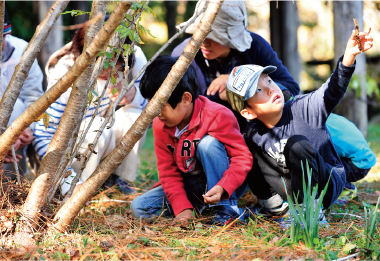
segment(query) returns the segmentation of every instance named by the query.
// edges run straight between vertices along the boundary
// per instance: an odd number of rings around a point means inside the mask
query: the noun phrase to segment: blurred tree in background
[[[21,2],[17,1],[6,1],[5,4],[10,19],[12,24],[12,35],[16,36],[29,42],[32,37],[38,24],[38,20],[37,15],[38,10],[36,10],[35,2],[31,1],[25,1]]]

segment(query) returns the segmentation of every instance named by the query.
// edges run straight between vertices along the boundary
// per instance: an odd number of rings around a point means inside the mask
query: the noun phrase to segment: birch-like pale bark
[[[60,166],[55,173],[53,181],[48,196],[47,203],[50,203],[63,177],[72,163],[87,134],[90,127],[98,112],[101,103],[99,101],[96,106],[89,124],[87,124],[86,129],[82,132],[78,142],[73,146],[67,148],[64,154],[61,158],[61,162]],[[120,33],[115,31],[108,42],[106,52],[114,53],[113,49],[116,48],[121,52],[123,51],[123,44],[126,38],[127,37],[120,39]],[[103,71],[103,57],[97,60],[91,78],[90,86],[90,91],[94,90],[94,86],[99,74]],[[79,170],[73,180],[70,188],[65,197],[71,196],[73,190],[76,184],[79,180],[81,172],[83,171]],[[111,72],[110,72],[105,86],[101,96],[97,97],[97,100],[101,101],[105,95],[111,76]],[[140,10],[137,15],[133,22],[129,28],[130,30],[136,24],[137,20],[140,16],[144,10]],[[127,15],[133,15],[135,11],[130,9],[128,10]],[[69,143],[71,144],[77,140],[75,137],[71,138]],[[119,57],[119,53],[116,53],[115,61],[117,61]],[[126,17],[123,22],[128,22]],[[87,107],[83,115],[86,115]],[[70,158],[66,157],[66,155],[70,155]],[[81,123],[76,126],[79,128]],[[145,3],[148,4],[149,0]]]
[[[3,134],[6,129],[13,110],[14,105],[21,91],[24,81],[28,77],[29,71],[38,54],[40,51],[43,44],[60,14],[66,7],[69,1],[57,1],[52,6],[41,23],[37,27],[32,39],[28,45],[15,69],[14,73],[0,103],[0,134]],[[18,137],[19,134],[9,147],[8,150]],[[0,157],[1,161],[4,157]]]
[[[86,62],[93,66],[87,66],[83,73],[75,83],[62,119],[45,156],[37,175],[37,177],[30,188],[28,196],[23,207],[24,217],[28,221],[29,225],[21,224],[20,228],[25,232],[29,232],[29,227],[33,227],[38,221],[39,212],[45,203],[54,173],[57,168],[57,164],[60,160],[67,146],[73,132],[78,122],[82,120],[83,110],[83,105],[86,100],[88,83],[91,76],[96,55],[90,55],[91,64],[88,60],[78,60],[90,53],[97,53],[99,52],[91,49],[95,49],[93,44],[97,42],[99,35],[110,36],[120,23],[125,14],[131,6],[131,2],[120,2],[106,24],[94,38],[95,34],[103,24],[105,12],[108,2],[102,1],[94,2],[92,15],[102,14],[102,19],[90,27],[86,32],[86,40],[85,47],[88,46],[76,60],[72,68],[79,62]],[[105,43],[108,39],[104,38],[102,42]]]
[[[108,20],[86,50],[86,52],[81,54],[76,60],[74,64],[64,76],[42,96],[35,102],[28,107],[7,129],[0,138],[0,160],[3,160],[6,154],[10,150],[11,146],[25,129],[33,122],[37,120],[40,115],[67,90],[89,65],[93,63],[98,54],[105,45],[107,41],[120,23],[126,13],[131,6],[131,2],[124,1],[120,1]]]
[[[132,149],[137,141],[142,137],[152,120],[157,116],[190,65],[204,40],[211,30],[211,26],[224,1],[214,1],[209,3],[206,11],[200,23],[188,44],[159,89],[133,125],[124,136],[120,143],[116,147],[104,160],[96,169],[90,177],[80,188],[75,194],[71,196],[63,207],[59,210],[54,219],[55,223],[52,228],[62,232],[70,225],[81,209],[90,198],[97,192],[100,187],[114,170],[120,165],[122,161]]]
[[[88,84],[91,78],[92,72],[94,68],[94,63],[85,69],[81,75],[75,82],[72,87],[70,96],[66,107],[57,129],[48,147],[46,154],[43,159],[40,167],[37,173],[37,178],[35,182],[38,180],[40,175],[45,174],[49,175],[51,177],[57,170],[60,165],[55,164],[60,161],[75,131],[76,126],[79,125],[82,120],[83,114],[85,107],[85,102],[87,98]],[[89,26],[86,30],[85,35],[83,52],[85,52],[88,46],[93,40],[95,36],[100,30],[103,25],[106,13],[106,11],[109,1],[105,1],[93,1],[90,20],[97,16],[101,17],[97,21],[97,22]],[[41,191],[30,190],[28,197],[33,197],[35,200],[37,195],[32,195],[33,192],[37,193],[45,199],[46,195],[41,195]]]
[[[188,28],[197,18],[200,15],[206,10],[206,7],[201,10],[188,21],[186,25],[182,26],[182,28],[160,48],[154,56],[148,61],[134,78],[131,82],[125,81],[121,90],[118,98],[114,104],[110,105],[110,111],[114,112],[116,107],[120,102],[122,98],[131,88],[134,84],[137,79],[144,73],[146,69],[164,50]],[[79,180],[80,176],[84,169],[93,151],[89,150],[77,173],[76,177],[73,179],[71,187],[66,196],[69,197],[71,196],[73,191],[76,184]],[[109,122],[111,115],[107,112],[105,119],[98,132],[93,142],[92,141],[93,146],[96,146],[100,136],[103,133],[104,129]],[[93,120],[94,115],[83,134],[80,142],[78,143],[77,147],[80,147],[83,141],[85,136],[89,130]],[[100,97],[102,98],[104,95],[110,79],[108,79],[105,89]],[[98,106],[93,114],[95,115],[97,114]],[[134,47],[132,43],[130,48]],[[127,79],[126,75],[124,79]],[[69,164],[70,166],[73,160]],[[126,62],[128,59],[126,57]],[[115,118],[113,118],[114,123]],[[65,173],[65,171],[62,172]]]

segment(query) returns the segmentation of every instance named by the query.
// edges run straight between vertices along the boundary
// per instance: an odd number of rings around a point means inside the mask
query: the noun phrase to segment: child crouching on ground
[[[160,183],[151,190],[133,200],[131,207],[132,214],[137,218],[141,217],[146,218],[156,215],[174,216],[178,219],[188,219],[194,217],[194,209],[201,210],[205,207],[205,203],[216,205],[213,209],[215,216],[211,222],[215,223],[224,224],[240,216],[243,211],[237,207],[237,199],[245,192],[247,185],[243,184],[252,166],[252,156],[240,132],[236,118],[230,110],[199,95],[199,89],[195,69],[191,65],[153,123],[154,142]],[[167,56],[157,58],[147,69],[140,83],[140,89],[143,97],[150,100],[159,88],[175,63],[177,59]]]
[[[329,80],[317,90],[309,94],[296,96],[293,100],[285,103],[281,89],[272,81],[268,74],[276,70],[274,66],[263,67],[255,65],[248,65],[237,67],[230,74],[227,84],[227,97],[233,109],[240,112],[242,116],[250,120],[256,119],[249,129],[246,140],[254,158],[254,164],[252,170],[247,177],[247,181],[252,191],[259,199],[259,204],[262,208],[260,212],[275,215],[281,215],[287,212],[286,191],[292,196],[299,194],[299,203],[302,203],[303,197],[302,182],[304,173],[301,167],[301,161],[306,171],[306,160],[312,170],[311,186],[318,184],[319,195],[328,182],[328,189],[323,201],[323,207],[328,208],[340,195],[346,183],[346,172],[344,166],[335,149],[326,126],[326,120],[344,96],[355,68],[355,58],[360,52],[353,32],[348,42],[344,56],[339,59],[336,70],[332,74]],[[361,32],[360,37],[362,48],[366,51],[373,46],[372,39],[368,33]],[[320,221],[325,222],[324,213],[320,212]],[[284,179],[287,188],[285,190],[282,179]]]

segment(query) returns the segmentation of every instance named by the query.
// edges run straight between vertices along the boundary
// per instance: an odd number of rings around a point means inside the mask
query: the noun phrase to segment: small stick
[[[20,173],[19,173],[16,157],[15,148],[14,150],[14,145],[11,146],[11,147],[14,166],[16,174],[17,180],[19,185],[21,185]]]
[[[359,27],[355,18],[353,20],[355,24],[355,36],[360,52],[363,52],[363,48],[362,48],[360,39],[359,35],[360,31],[359,32]]]

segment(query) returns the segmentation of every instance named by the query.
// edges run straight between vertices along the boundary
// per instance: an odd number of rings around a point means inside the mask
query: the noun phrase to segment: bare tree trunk
[[[64,76],[51,88],[35,102],[28,107],[10,126],[0,137],[0,160],[3,160],[6,154],[21,133],[33,122],[37,120],[40,115],[45,112],[47,108],[61,96],[83,72],[90,64],[92,64],[99,53],[104,46],[111,35],[120,23],[132,2],[120,1],[107,22],[96,36],[84,53],[81,54],[76,60],[74,64]]]
[[[166,9],[165,20],[167,25],[168,35],[168,39],[170,39],[176,32],[176,27],[177,9],[177,5],[178,5],[176,1],[165,1],[164,4]]]
[[[91,176],[71,198],[66,203],[59,211],[56,215],[54,229],[61,231],[65,231],[77,215],[80,210],[90,198],[94,195],[109,176],[121,163],[131,150],[135,144],[143,135],[149,125],[152,121],[159,113],[174,89],[190,65],[204,40],[211,30],[211,26],[224,1],[213,1],[208,4],[208,7],[202,19],[193,36],[176,63],[171,70],[160,88],[136,121],[123,138],[119,144],[97,168]]]
[[[94,62],[92,65],[88,66],[78,79],[74,82],[66,108],[59,125],[43,159],[40,167],[37,173],[37,179],[40,175],[45,174],[52,176],[57,170],[58,166],[56,163],[60,161],[76,128],[80,123],[82,119],[85,106],[84,101],[86,101],[88,83],[90,80],[92,72],[94,68]],[[99,14],[101,17],[98,21],[87,28],[85,35],[85,39],[83,52],[85,52],[87,47],[92,41],[103,25],[107,7],[110,1],[105,1],[96,1],[94,0],[90,19],[92,19]],[[30,191],[29,196],[34,198],[37,196],[30,194],[34,191]],[[41,194],[40,190],[36,193]]]
[[[38,221],[38,213],[44,205],[49,189],[52,177],[57,167],[56,165],[60,160],[64,152],[71,137],[72,132],[80,121],[82,120],[83,104],[86,95],[88,83],[92,73],[93,65],[81,75],[76,82],[72,91],[65,113],[49,147],[47,154],[44,159],[38,172],[37,177],[30,188],[28,196],[23,207],[24,215],[28,220],[29,226],[25,224],[21,224],[22,231],[28,232],[29,227],[33,227]],[[84,49],[82,54],[76,61],[72,68],[79,62],[83,62],[79,58],[87,56],[91,57],[84,62],[94,63],[96,55],[109,37],[120,23],[126,13],[131,6],[131,2],[125,2],[121,1],[116,8],[106,24],[97,35],[93,37],[96,32],[96,27],[91,29],[90,36],[86,37],[85,47],[88,44],[88,48]],[[93,11],[95,16],[101,14],[102,18],[95,26],[101,26],[104,20],[105,11],[108,2],[99,1],[94,3]],[[96,42],[102,39],[100,48]],[[95,38],[92,42],[90,38]],[[88,34],[89,30],[87,30],[86,35]]]
[[[62,117],[59,125],[47,150],[47,152],[41,163],[41,166],[37,173],[37,177],[43,173],[49,173],[50,176],[57,173],[58,169],[64,167],[53,163],[60,161],[62,164],[70,160],[65,155],[68,151],[70,154],[77,137],[74,135],[78,133],[83,116],[85,107],[84,101],[86,100],[88,89],[88,82],[90,82],[92,74],[94,68],[94,64],[88,66],[74,84],[64,113]],[[101,19],[91,25],[86,29],[83,52],[84,52],[89,44],[100,30],[104,22],[106,11],[109,1],[94,1],[93,4],[89,20],[94,19],[99,14],[101,15]],[[52,179],[53,183],[50,189],[52,192],[48,197],[47,203],[49,203],[56,190],[61,179],[61,175],[55,175]],[[99,59],[100,62],[103,59]]]
[[[297,3],[289,1],[270,1],[270,26],[271,46],[288,70],[291,75],[298,84],[301,66],[298,50],[298,42],[297,31],[299,26],[299,22],[297,10]]]
[[[24,82],[28,75],[30,69],[51,29],[61,13],[67,5],[69,1],[56,1],[50,9],[46,15],[44,19],[36,29],[36,31],[33,37],[21,58],[19,63],[16,67],[14,73],[1,101],[0,106],[0,134],[4,134],[3,133],[7,127],[14,105],[19,95],[22,88]]]
[[[63,31],[57,28],[63,25],[62,20],[63,20],[61,16],[59,16],[53,28],[50,33],[47,37],[44,43],[38,56],[38,60],[41,68],[44,75],[43,85],[43,89],[46,90],[47,86],[46,74],[44,68],[49,58],[53,53],[61,48],[64,44],[63,35]],[[38,13],[38,20],[41,21],[43,20],[45,15],[54,2],[52,1],[37,1]]]
[[[356,18],[360,30],[364,32],[363,13],[363,2],[355,1],[333,1],[334,27],[334,51],[335,55],[334,62],[334,67],[338,60],[344,53],[346,47],[347,41],[355,27],[353,20],[353,18]],[[335,110],[336,113],[345,117],[357,126],[366,137],[367,133],[368,122],[367,107],[367,97],[365,85],[366,85],[366,65],[365,52],[356,57],[356,65],[355,74],[359,76],[360,80],[360,97],[356,97],[355,91],[349,91]]]

